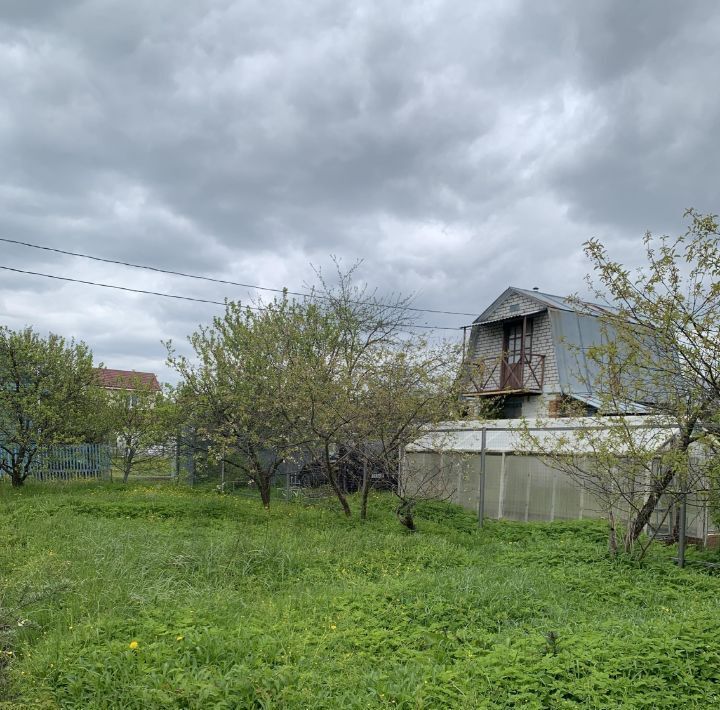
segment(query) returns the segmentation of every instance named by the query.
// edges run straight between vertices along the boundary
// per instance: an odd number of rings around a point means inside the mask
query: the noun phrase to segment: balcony
[[[469,364],[470,371],[469,375],[471,391],[465,392],[465,396],[487,396],[505,394],[538,394],[542,392],[545,372],[545,355],[529,353],[518,353],[513,356],[507,354],[479,359]]]

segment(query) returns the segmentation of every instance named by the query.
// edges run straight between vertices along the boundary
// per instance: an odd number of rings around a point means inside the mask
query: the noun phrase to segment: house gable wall
[[[533,304],[533,346],[532,350],[534,354],[545,355],[545,374],[543,391],[547,393],[560,393],[560,388],[556,354],[550,318],[547,311],[537,314],[537,304]],[[504,321],[497,321],[489,323],[478,324],[473,329],[468,350],[468,362],[473,363],[478,362],[486,358],[499,358],[503,350],[503,343]],[[509,320],[524,313],[513,312]]]
[[[531,298],[520,293],[509,291],[507,297],[503,294],[490,309],[483,314],[478,322],[486,323],[487,322],[513,318],[534,313],[545,310],[546,306]]]
[[[609,307],[590,303],[581,303],[549,294],[509,287],[474,321],[467,343],[464,374],[468,399],[473,400],[478,388],[482,387],[486,391],[479,394],[499,393],[503,383],[510,390],[514,382],[520,390],[520,382],[510,378],[499,369],[504,343],[504,326],[525,316],[533,318],[534,330],[532,352],[536,355],[544,355],[544,379],[541,393],[531,387],[505,395],[505,416],[563,416],[568,401],[582,403],[589,413],[597,409],[599,400],[593,388],[598,375],[597,364],[587,357],[588,347],[614,337],[599,317]],[[625,407],[624,412],[644,412],[645,408],[640,404]],[[473,363],[484,364],[484,375]],[[525,385],[531,382],[525,370]],[[513,347],[518,348],[517,332]]]

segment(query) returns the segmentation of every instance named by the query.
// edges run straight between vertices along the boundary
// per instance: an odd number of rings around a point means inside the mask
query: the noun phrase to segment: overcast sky
[[[333,253],[349,263],[362,258],[361,276],[380,291],[414,293],[416,306],[479,313],[509,284],[563,295],[584,289],[582,241],[597,235],[626,264],[638,261],[643,231],[679,232],[685,207],[720,213],[720,92],[720,6],[714,1],[629,0],[529,0],[393,2],[177,0],[0,0],[0,237],[265,286],[299,289]],[[218,307],[123,293],[0,271],[0,322],[14,328],[29,325],[85,340],[105,366],[157,372],[168,380],[162,339],[180,340],[219,311]],[[212,299],[248,299],[249,291],[132,270],[0,243],[1,266]],[[465,317],[427,315],[427,322],[453,327],[468,321]]]

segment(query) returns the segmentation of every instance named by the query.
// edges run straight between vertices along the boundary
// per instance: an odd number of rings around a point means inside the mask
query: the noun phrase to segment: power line
[[[194,274],[118,260],[112,259],[35,244],[18,240],[0,237],[0,242],[18,245],[40,250],[112,264],[177,276],[216,283],[276,293],[285,293],[296,296],[309,298],[310,294],[283,289],[253,285],[239,282]],[[409,311],[430,313],[444,315],[470,316],[474,317],[478,314],[429,309],[387,304],[386,308],[398,308]],[[363,305],[376,305],[368,302],[358,301],[352,301],[352,303]],[[320,298],[328,298],[320,294],[315,295]]]
[[[26,275],[31,275],[66,282],[105,288],[140,294],[157,296],[172,299],[202,303],[225,306],[225,302],[148,290],[73,278],[38,272],[0,265],[0,269]],[[454,327],[413,324],[404,324],[401,329],[410,328],[433,330],[444,330],[457,332],[460,328]],[[245,305],[244,307],[259,311],[268,310],[261,307]]]
[[[220,305],[225,305],[225,302],[166,293],[108,284],[54,275],[4,266],[0,266],[0,269],[23,274],[36,276],[68,282],[119,290],[134,293],[152,295],[181,300]]]

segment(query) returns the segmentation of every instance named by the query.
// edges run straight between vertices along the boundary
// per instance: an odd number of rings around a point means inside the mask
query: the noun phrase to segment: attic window
[[[509,312],[516,312],[520,310],[520,308],[519,304],[513,304],[509,306]]]

